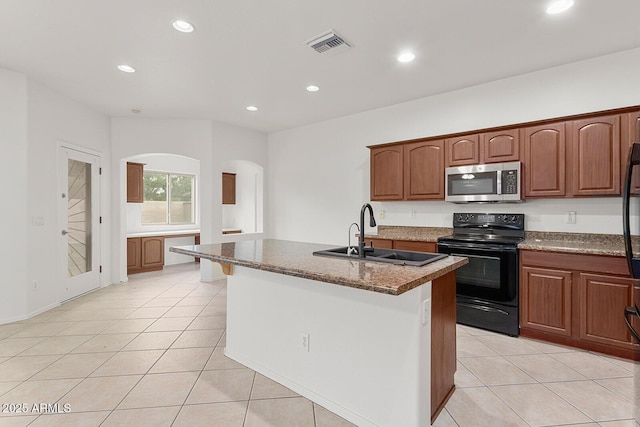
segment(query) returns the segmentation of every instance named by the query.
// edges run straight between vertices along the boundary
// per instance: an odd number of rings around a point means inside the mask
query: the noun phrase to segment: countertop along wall
[[[366,147],[370,145],[590,112],[640,104],[640,89],[635,71],[640,67],[640,48],[497,81],[345,117],[275,133],[269,134],[269,235],[274,238],[346,245],[349,223],[358,222],[361,205],[369,200],[369,151]],[[526,230],[621,234],[621,197],[606,198],[529,200],[521,204],[459,205],[442,202],[372,202],[378,224],[442,227],[451,227],[453,211],[526,213]],[[634,234],[638,233],[639,214],[637,204],[633,204],[631,221]],[[566,211],[577,211],[577,224],[566,224]]]

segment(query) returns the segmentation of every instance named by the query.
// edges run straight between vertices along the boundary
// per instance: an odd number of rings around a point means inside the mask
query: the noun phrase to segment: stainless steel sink
[[[335,248],[313,252],[313,255],[346,258],[357,260],[359,259],[368,261],[388,263],[399,265],[419,266],[423,266],[441,259],[447,257],[447,254],[428,253],[420,252],[399,250],[378,248],[374,248],[373,251],[367,251],[364,258],[359,258],[357,254],[348,254],[348,247],[339,247]]]

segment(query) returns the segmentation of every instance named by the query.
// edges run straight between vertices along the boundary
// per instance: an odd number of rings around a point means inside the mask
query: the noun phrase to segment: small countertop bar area
[[[312,255],[313,252],[330,248],[326,245],[267,239],[218,244],[172,247],[170,251],[220,262],[228,278],[226,355],[321,405],[359,426],[423,427],[431,424],[454,390],[453,377],[456,368],[455,349],[455,270],[468,262],[466,258],[447,257],[422,267],[378,263],[354,258],[340,259]]]

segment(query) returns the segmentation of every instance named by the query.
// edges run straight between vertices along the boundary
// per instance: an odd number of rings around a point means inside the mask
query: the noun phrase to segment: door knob
[[[66,230],[62,230],[61,234],[63,235],[63,236],[68,234],[68,231]]]

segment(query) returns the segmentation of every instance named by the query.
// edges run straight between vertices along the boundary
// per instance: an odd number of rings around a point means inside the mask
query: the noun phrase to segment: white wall
[[[348,225],[358,219],[361,205],[369,200],[369,151],[366,146],[402,140],[432,136],[640,104],[640,86],[637,82],[637,71],[640,66],[640,48],[498,81],[302,127],[270,134],[268,148],[269,229],[271,236],[276,238],[339,244],[346,244]],[[384,219],[377,215],[380,225],[451,226],[451,212],[458,211],[525,212],[528,230],[585,232],[621,234],[621,198],[614,198],[547,200],[528,201],[518,205],[454,205],[443,202],[390,202],[374,204],[375,212],[385,211]],[[564,216],[567,210],[577,211],[577,224],[565,225]],[[638,223],[637,208],[631,221]],[[411,218],[410,211],[415,211],[415,218]]]
[[[236,173],[236,204],[222,204],[222,228],[229,228],[240,229],[242,233],[261,233],[263,230],[263,217],[257,213],[262,212],[262,208],[264,201],[262,197],[263,191],[264,173],[263,168],[247,161],[233,161],[225,163],[223,167],[224,172]]]
[[[27,170],[27,79],[25,75],[0,69],[0,130],[0,145],[2,152],[0,159],[0,177],[5,185],[3,190],[4,200],[3,207],[0,211],[0,222],[2,229],[3,243],[0,247],[0,309],[0,324],[23,317],[27,313],[28,241],[28,228],[32,226],[29,216],[27,186],[28,177]]]
[[[213,191],[212,196],[217,206],[221,206],[222,194],[222,172],[227,165],[236,163],[240,161],[251,162],[267,171],[267,138],[264,133],[258,132],[213,121],[212,125],[213,143],[213,169],[215,173],[213,179]],[[261,238],[265,236],[265,230],[258,230],[254,233],[235,234],[222,236],[223,220],[222,209],[217,207],[212,215],[213,227],[218,233],[218,237],[214,237],[214,242],[225,241],[234,241]],[[256,210],[256,215],[264,218],[264,224],[267,224],[266,213],[266,206],[268,197],[263,189],[258,189],[258,192],[263,191],[263,207]],[[209,243],[203,239],[202,243]]]
[[[2,260],[0,287],[3,297],[0,303],[0,323],[26,318],[59,304],[59,292],[63,278],[58,276],[60,258],[57,243],[58,230],[57,191],[58,170],[57,163],[57,146],[62,141],[102,153],[102,163],[109,163],[109,123],[106,117],[70,99],[51,91],[22,74],[0,70],[0,123],[3,154],[0,167],[5,183],[12,183],[5,188],[6,200],[11,200],[11,209],[2,210],[3,237],[11,244],[4,244],[0,256]],[[108,170],[101,178],[101,212],[105,221],[102,226],[100,258],[102,265],[110,265],[109,182]],[[110,277],[107,269],[101,276],[101,285],[110,284]],[[33,217],[42,217],[42,225],[34,225]],[[32,287],[35,281],[38,288]]]
[[[58,226],[58,173],[57,152],[58,142],[66,142],[101,154],[103,173],[100,179],[100,209],[102,217],[100,257],[101,263],[105,267],[110,264],[110,230],[111,226],[110,197],[110,175],[108,166],[110,162],[110,139],[109,118],[53,91],[29,79],[28,92],[28,217],[40,216],[44,217],[44,226],[29,226],[28,241],[29,249],[28,253],[29,275],[27,283],[28,295],[28,313],[31,314],[56,305],[59,301],[59,289],[64,279],[56,274],[60,269],[59,262],[66,262],[66,256],[59,254],[55,257],[60,230]],[[110,270],[104,267],[101,279],[101,286],[111,284]],[[33,289],[32,282],[37,281],[37,289]]]

